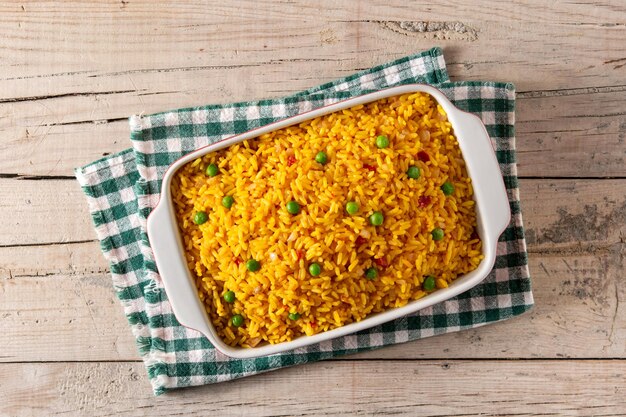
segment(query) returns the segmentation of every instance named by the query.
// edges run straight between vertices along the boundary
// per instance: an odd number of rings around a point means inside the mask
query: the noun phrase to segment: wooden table
[[[574,2],[538,0],[502,2],[460,0],[419,5],[405,0],[349,1],[190,1],[158,7],[147,0],[124,0],[116,2],[6,2],[0,6],[0,335],[0,414],[8,416],[89,415],[338,415],[342,414],[457,415],[617,415],[626,412],[626,289],[624,285],[626,220],[626,3],[621,0]],[[532,312],[502,323],[231,382],[180,391],[154,398],[126,321],[112,289],[108,266],[101,256],[82,193],[73,176],[73,168],[129,146],[127,117],[134,113],[148,113],[186,106],[285,95],[434,45],[442,45],[452,80],[509,80],[518,86],[517,141],[522,202],[536,303]]]

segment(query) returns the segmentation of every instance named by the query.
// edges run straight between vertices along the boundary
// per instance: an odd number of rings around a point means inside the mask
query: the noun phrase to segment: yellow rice
[[[195,276],[199,294],[219,334],[228,345],[250,347],[266,342],[277,343],[339,327],[425,296],[422,284],[427,275],[436,276],[436,288],[444,288],[455,278],[476,268],[482,259],[481,243],[475,232],[476,220],[472,186],[456,139],[443,109],[428,94],[414,93],[394,97],[336,112],[241,143],[192,161],[178,171],[172,184],[172,195],[190,269]],[[374,210],[384,213],[384,224],[378,227],[371,226],[367,218]],[[361,209],[355,216],[347,215],[344,204],[349,201],[357,201]],[[298,201],[302,209],[298,215],[290,215],[284,206],[291,200]],[[209,221],[199,226],[193,223],[194,213],[205,210]],[[377,135],[387,135],[390,146],[381,150],[374,145]],[[252,258],[260,261],[261,269],[254,273],[246,269],[245,261]],[[205,169],[211,162],[219,165],[220,173],[214,177],[205,176]],[[422,170],[419,179],[409,179],[405,173],[412,164]],[[322,265],[322,273],[315,278],[309,274],[308,267],[313,261]],[[379,273],[375,280],[367,280],[363,274],[368,267],[376,267]],[[318,151],[326,152],[329,162],[323,166],[313,159]],[[449,180],[456,190],[447,197],[439,187]],[[229,319],[235,314],[241,314],[245,321],[241,327],[234,327]],[[234,204],[229,210],[220,204],[224,195],[234,196]],[[437,241],[432,240],[431,231],[438,227],[444,230],[444,239]],[[225,302],[223,296],[228,290],[236,292],[236,301],[232,304]],[[289,320],[289,313],[301,314],[298,320]],[[382,259],[383,268],[373,260]]]

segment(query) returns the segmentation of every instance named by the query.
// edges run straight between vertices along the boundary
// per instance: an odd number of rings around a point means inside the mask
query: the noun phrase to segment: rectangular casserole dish
[[[194,329],[205,335],[214,346],[226,355],[237,358],[249,358],[274,354],[302,347],[370,328],[412,313],[453,297],[477,285],[489,274],[495,262],[498,238],[510,222],[510,211],[507,193],[491,141],[480,119],[476,116],[458,109],[437,88],[419,84],[411,84],[387,89],[353,98],[298,115],[231,137],[188,154],[171,165],[163,176],[160,201],[148,218],[147,231],[158,269],[174,313],[181,325]],[[187,265],[181,236],[178,227],[170,190],[172,179],[177,170],[192,160],[243,141],[324,115],[381,99],[412,92],[421,92],[429,94],[440,104],[447,114],[465,161],[468,174],[472,181],[477,217],[477,230],[481,239],[484,258],[475,270],[457,278],[446,288],[440,289],[425,297],[411,302],[404,306],[372,315],[361,321],[310,336],[303,336],[288,342],[262,345],[252,348],[230,347],[218,336],[204,306],[200,300],[194,279]]]

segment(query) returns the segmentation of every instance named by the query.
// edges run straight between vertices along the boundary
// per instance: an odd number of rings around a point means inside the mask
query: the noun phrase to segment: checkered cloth
[[[114,287],[135,337],[156,396],[169,389],[220,382],[292,365],[315,361],[478,326],[510,318],[529,309],[533,304],[519,201],[515,156],[514,121],[514,87],[510,84],[486,82],[449,82],[441,50],[436,48],[409,56],[285,98],[191,108],[131,118],[131,140],[133,148],[94,162],[75,171],[86,196],[103,253],[110,263]],[[286,353],[252,359],[232,359],[220,353],[199,333],[181,326],[174,316],[159,276],[146,233],[146,218],[158,201],[162,175],[169,165],[182,155],[230,136],[309,110],[357,95],[387,87],[411,83],[429,83],[441,89],[456,106],[481,117],[493,142],[508,192],[512,214],[511,223],[499,240],[495,267],[483,283],[463,294],[417,313],[368,330]]]

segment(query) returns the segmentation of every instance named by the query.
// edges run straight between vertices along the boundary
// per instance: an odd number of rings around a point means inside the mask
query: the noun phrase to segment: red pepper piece
[[[287,164],[288,166],[292,166],[296,161],[296,159],[294,155],[289,155],[287,159]]]
[[[376,167],[372,165],[368,164],[363,164],[363,168],[364,168],[370,171],[374,172],[376,171]]]
[[[378,259],[374,259],[374,263],[378,266],[384,268],[388,266],[388,264],[385,258],[380,258]]]
[[[238,257],[233,257],[232,260],[238,267],[242,262],[242,260]]]
[[[429,205],[432,201],[432,197],[428,196],[420,196],[418,199],[418,205],[420,208],[424,208]]]
[[[367,242],[367,241],[368,240],[361,236],[358,236],[355,241],[356,246],[357,245],[361,245]]]
[[[428,153],[424,151],[419,151],[418,154],[418,159],[423,162],[428,162],[430,159],[430,157]]]

